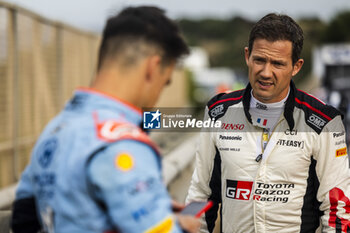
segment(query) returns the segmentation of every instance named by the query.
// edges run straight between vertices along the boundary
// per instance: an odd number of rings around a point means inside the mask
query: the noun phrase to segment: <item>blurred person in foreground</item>
[[[50,122],[41,135],[33,150],[30,163],[23,174],[18,186],[12,219],[12,228],[14,233],[27,232],[37,232],[40,228],[47,232],[65,233],[70,232],[78,233],[135,232],[182,232],[179,226],[189,232],[197,232],[200,222],[192,216],[174,215],[170,199],[161,178],[161,166],[159,153],[155,145],[139,127],[142,118],[141,107],[150,107],[154,105],[163,87],[169,82],[177,59],[188,53],[188,48],[181,36],[178,27],[157,7],[129,7],[109,19],[105,27],[99,54],[98,71],[91,88],[79,88],[60,114]]]
[[[207,105],[206,116],[221,122],[221,129],[202,134],[196,157],[196,165],[188,195],[187,201],[195,201],[213,200],[215,207],[207,212],[202,224],[202,232],[212,232],[217,217],[218,207],[221,203],[221,232],[240,232],[244,233],[259,232],[315,232],[321,223],[324,232],[350,232],[350,177],[344,127],[342,123],[342,117],[339,111],[295,87],[292,79],[300,70],[304,62],[300,57],[303,44],[303,32],[299,25],[291,18],[285,15],[268,14],[258,21],[250,32],[249,45],[245,49],[245,59],[248,67],[249,83],[245,89],[229,93],[222,93],[211,99]]]

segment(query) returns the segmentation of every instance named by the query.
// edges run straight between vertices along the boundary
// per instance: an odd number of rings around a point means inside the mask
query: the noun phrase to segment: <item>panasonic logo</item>
[[[219,135],[219,139],[224,140],[242,140],[242,137],[240,136],[229,136]]]

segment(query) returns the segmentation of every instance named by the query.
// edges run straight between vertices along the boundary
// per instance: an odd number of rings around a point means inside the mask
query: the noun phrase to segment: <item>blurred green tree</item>
[[[345,11],[338,13],[330,22],[327,27],[324,31],[322,37],[322,42],[326,43],[330,43],[349,42],[350,40],[350,11]]]
[[[209,56],[210,66],[215,67],[228,67],[234,69],[239,72],[247,72],[244,57],[244,48],[248,43],[249,32],[255,22],[251,21],[239,16],[226,19],[217,19],[213,18],[197,19],[180,19],[179,24],[182,29],[187,40],[190,45],[203,47],[207,51]],[[345,11],[337,14],[328,24],[315,17],[302,18],[297,21],[303,29],[305,38],[303,51],[301,56],[305,61],[304,66],[296,78],[296,82],[303,81],[309,76],[312,67],[312,51],[314,47],[324,43],[329,43],[350,42],[350,11]]]

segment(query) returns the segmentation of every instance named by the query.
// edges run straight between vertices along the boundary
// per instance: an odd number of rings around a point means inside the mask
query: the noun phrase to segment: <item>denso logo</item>
[[[324,126],[326,122],[322,119],[316,115],[314,114],[312,114],[308,119],[307,121],[312,124],[316,127],[320,129]]]
[[[222,123],[221,128],[227,130],[243,130],[245,126],[244,124],[234,124],[226,123]]]
[[[252,188],[253,182],[249,181],[242,181],[230,180],[226,180],[226,197],[232,199],[245,200],[249,200]]]

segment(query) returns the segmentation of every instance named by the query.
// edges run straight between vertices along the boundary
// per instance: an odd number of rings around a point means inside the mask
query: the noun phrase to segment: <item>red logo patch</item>
[[[127,122],[119,121],[112,120],[100,121],[98,119],[97,113],[94,113],[93,118],[94,118],[97,136],[101,140],[109,142],[113,142],[117,140],[126,139],[132,139],[143,142],[149,145],[159,154],[158,148],[150,139],[146,133],[145,133],[139,128],[137,126]]]
[[[222,123],[221,128],[227,130],[243,130],[245,126],[244,124],[236,124],[226,123]]]
[[[249,181],[242,181],[230,180],[226,180],[226,197],[232,199],[245,200],[249,200],[253,184],[253,182]]]
[[[330,208],[330,213],[329,222],[328,220],[329,226],[330,226],[336,229],[341,229],[343,233],[344,232],[348,232],[350,229],[350,221],[347,219],[342,218],[337,215],[337,212],[341,212],[340,213],[344,212],[348,214],[350,214],[350,202],[349,198],[345,196],[344,192],[341,189],[337,188],[333,188],[329,193],[329,198],[331,207]],[[339,209],[343,208],[345,210],[343,211],[338,211],[338,207]]]

